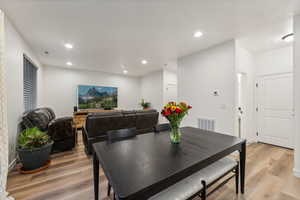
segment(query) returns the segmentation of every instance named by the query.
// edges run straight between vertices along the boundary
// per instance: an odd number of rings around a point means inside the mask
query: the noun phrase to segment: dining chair
[[[136,137],[137,133],[137,132],[136,128],[131,128],[127,129],[123,129],[108,131],[107,134],[108,138],[108,142],[112,143],[129,139]],[[108,181],[108,185],[107,196],[110,196],[111,188],[111,186],[109,182]],[[116,199],[116,195],[114,193],[114,200]]]
[[[157,133],[165,131],[170,131],[171,129],[170,124],[168,123],[164,123],[160,124],[157,124],[155,127],[155,132]]]
[[[108,141],[112,143],[115,142],[124,140],[129,139],[135,137],[136,137],[137,133],[137,132],[136,128],[129,128],[127,129],[122,129],[109,131],[107,132],[108,140]]]
[[[148,199],[151,200],[189,200],[193,199],[198,195],[202,200],[206,200],[206,197],[210,195],[218,189],[224,185],[231,179],[235,176],[236,189],[236,193],[238,193],[239,179],[239,164],[238,162],[228,158],[224,158],[220,160],[199,171],[164,190]],[[208,193],[207,194],[207,189],[223,178],[229,174],[232,174],[224,180]]]

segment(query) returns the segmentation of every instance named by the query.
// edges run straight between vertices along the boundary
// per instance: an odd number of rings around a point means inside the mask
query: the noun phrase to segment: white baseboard
[[[258,141],[256,137],[255,138],[253,137],[249,138],[247,138],[247,144],[257,143]]]
[[[293,170],[294,174],[294,176],[298,177],[299,179],[300,177],[300,170],[294,168]]]
[[[13,170],[16,164],[17,160],[16,158],[9,164],[8,169],[9,172]]]
[[[14,198],[10,196],[9,195],[8,193],[4,191],[5,192],[1,191],[0,192],[0,196],[1,200],[3,199],[4,200],[14,200]]]

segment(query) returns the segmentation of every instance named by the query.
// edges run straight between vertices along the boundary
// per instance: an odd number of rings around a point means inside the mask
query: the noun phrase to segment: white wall
[[[173,101],[177,101],[177,96],[178,91],[177,86],[177,73],[171,71],[165,70],[163,70],[163,104],[164,104],[168,103],[169,99],[168,98],[169,96],[173,96],[175,98],[171,100]],[[169,88],[170,87],[174,88],[174,90],[170,91]]]
[[[212,118],[216,120],[216,131],[234,135],[235,101],[235,43],[233,40],[218,45],[205,50],[200,51],[191,55],[179,58],[178,63],[178,96],[179,100],[187,102],[193,106],[189,114],[184,121],[183,125],[197,126],[197,118],[202,117]],[[219,96],[214,96],[213,93],[215,90],[219,92]]]
[[[175,85],[176,89],[172,95],[176,96],[177,98],[177,76],[176,72],[175,72],[163,69],[165,70],[156,71],[148,74],[142,77],[141,78],[141,98],[146,99],[144,100],[151,103],[151,108],[155,109],[160,112],[160,111],[167,102],[167,91],[169,84]],[[166,122],[166,118],[165,120],[160,114],[159,118],[159,122],[161,123]]]
[[[156,71],[148,74],[142,77],[141,78],[141,98],[145,100],[146,101],[151,103],[151,108],[155,109],[159,111],[160,111],[163,105],[163,70],[159,70],[161,71]],[[159,115],[159,121],[163,121],[163,119],[161,115]]]
[[[43,105],[53,108],[57,116],[71,116],[73,112],[73,108],[77,103],[77,85],[88,85],[109,86],[118,88],[118,109],[136,109],[139,107],[140,95],[140,82],[139,78],[127,76],[118,75],[107,73],[101,72],[87,71],[72,69],[52,67],[45,66],[43,72],[43,86],[44,92],[43,99]]]
[[[244,88],[242,88],[243,114],[242,124],[241,125],[242,133],[241,137],[246,138],[248,142],[255,141],[256,139],[255,130],[254,125],[255,125],[253,117],[254,113],[254,77],[255,62],[254,57],[251,52],[249,52],[237,39],[235,42],[235,48],[236,70],[236,74],[240,73],[246,78]],[[235,124],[236,124],[236,130],[238,130],[238,121],[236,116]],[[238,115],[238,111],[239,110],[235,109],[237,117]],[[235,134],[238,135],[238,132]]]
[[[10,22],[6,16],[5,18],[5,39],[4,64],[6,71],[6,84],[8,88],[8,122],[9,144],[9,161],[11,162],[14,160],[16,153],[15,154],[17,136],[18,132],[18,125],[21,119],[22,113],[24,112],[23,99],[23,54],[26,54],[33,62],[38,69],[38,97],[37,102],[39,106],[41,99],[41,93],[42,89],[40,84],[42,73],[42,69],[40,64],[34,54],[30,48],[25,42]]]
[[[294,65],[294,96],[295,116],[295,145],[294,160],[295,158],[294,172],[295,176],[299,177],[300,179],[300,15],[294,17],[294,34],[295,32],[294,51],[293,57]]]
[[[293,47],[294,46],[291,45],[287,46],[275,49],[257,53],[255,55],[256,68],[255,69],[256,76],[257,76],[280,73],[293,72]]]
[[[150,73],[142,77],[141,78],[141,98],[145,100],[146,101],[151,103],[151,108],[155,109],[160,110],[163,104],[163,71],[161,70],[162,71],[158,71]]]

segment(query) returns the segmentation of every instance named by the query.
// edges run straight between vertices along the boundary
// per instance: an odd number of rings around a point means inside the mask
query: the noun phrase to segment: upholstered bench
[[[207,195],[206,193],[207,187],[209,187],[217,181],[225,176],[231,172],[234,172],[235,174],[224,181],[218,186],[215,188],[217,189],[226,183],[232,178],[236,175],[236,183],[237,187],[236,188],[238,193],[238,174],[239,168],[237,162],[228,158],[224,158],[207,167],[175,184],[166,189],[150,198],[149,200],[184,200],[191,199],[198,195],[203,199],[214,191],[213,191]]]

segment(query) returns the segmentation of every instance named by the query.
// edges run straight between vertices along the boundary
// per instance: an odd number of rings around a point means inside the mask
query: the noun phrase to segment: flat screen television
[[[78,95],[78,108],[81,109],[110,109],[118,107],[118,88],[114,87],[93,86],[89,85],[78,85],[77,93]]]

